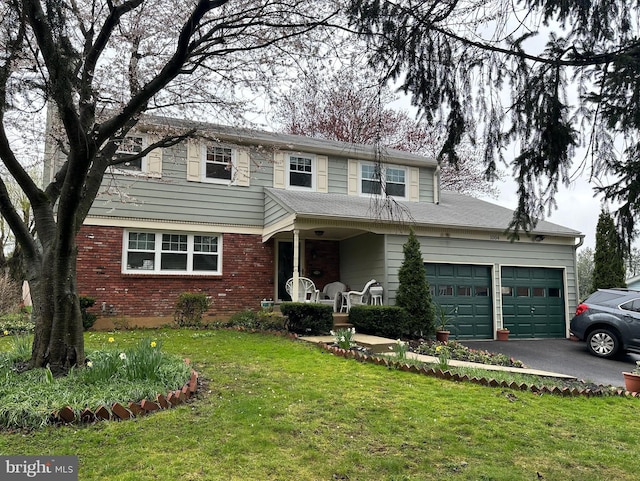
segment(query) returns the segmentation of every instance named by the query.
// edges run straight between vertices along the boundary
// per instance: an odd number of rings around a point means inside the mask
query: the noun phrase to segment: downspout
[[[574,300],[576,304],[580,302],[580,289],[578,273],[577,260],[577,250],[583,245],[585,236],[583,235],[579,237],[579,241],[577,245],[574,245],[574,270],[576,282],[576,295]]]
[[[440,164],[439,162],[434,172],[433,178],[434,196],[434,203],[439,206],[440,198],[440,181],[441,169]]]

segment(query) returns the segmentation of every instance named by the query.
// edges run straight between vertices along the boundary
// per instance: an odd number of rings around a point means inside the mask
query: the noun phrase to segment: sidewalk
[[[474,363],[465,361],[449,360],[448,365],[458,367],[478,368],[491,371],[508,371],[517,373],[566,379],[576,379],[576,377],[559,373],[535,369],[511,367]],[[377,354],[393,354],[392,348],[398,342],[395,340],[374,336],[364,334],[356,333],[354,337],[355,342]],[[335,340],[335,336],[303,336],[298,339],[305,341],[318,344],[322,343],[327,344],[332,344]],[[407,352],[407,358],[414,359],[425,363],[438,364],[439,361],[437,357]]]

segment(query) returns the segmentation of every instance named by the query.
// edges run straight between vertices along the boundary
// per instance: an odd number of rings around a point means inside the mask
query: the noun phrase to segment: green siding
[[[346,158],[329,157],[328,162],[328,192],[335,194],[342,194],[346,195],[348,192],[348,163]]]
[[[469,265],[491,265],[494,274],[492,292],[496,293],[501,292],[501,266],[512,266],[535,267],[557,269],[564,273],[562,279],[567,285],[563,287],[564,321],[566,327],[569,321],[568,313],[573,311],[578,302],[578,297],[575,279],[574,247],[570,245],[560,245],[544,243],[534,243],[527,239],[516,242],[493,241],[419,236],[424,263],[445,263]],[[403,260],[402,247],[408,237],[400,235],[389,235],[387,241],[388,248],[386,264],[388,275],[386,286],[390,305],[394,303],[398,285],[397,272]],[[494,327],[498,326],[503,314],[502,309],[501,296],[493,295],[493,311]]]
[[[105,180],[105,184],[111,186],[109,195],[102,194],[96,199],[89,215],[142,218],[149,220],[231,224],[261,227],[264,221],[264,199],[263,186],[272,184],[272,164],[265,156],[252,152],[251,171],[251,183],[250,187],[232,186],[201,182],[187,182],[186,177],[186,144],[180,144],[163,151],[162,179],[156,179],[130,175],[116,175]]]
[[[433,203],[434,201],[434,192],[433,177],[435,169],[425,168],[420,168],[419,172],[419,196],[420,202]]]
[[[351,290],[360,291],[370,279],[375,279],[385,287],[385,249],[384,236],[372,234],[365,234],[340,242],[340,269],[341,277],[340,281],[349,286]],[[387,293],[385,292],[383,296],[386,304]]]

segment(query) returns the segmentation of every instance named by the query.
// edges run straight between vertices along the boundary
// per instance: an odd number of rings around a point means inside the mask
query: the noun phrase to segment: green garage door
[[[453,312],[454,321],[451,330],[452,337],[466,339],[493,339],[491,276],[490,266],[426,263],[425,267],[432,294],[434,301],[444,307],[447,312]]]
[[[505,325],[510,331],[510,337],[521,338],[557,338],[566,337],[564,296],[563,289],[563,271],[559,269],[542,268],[502,267],[502,298],[503,320]]]

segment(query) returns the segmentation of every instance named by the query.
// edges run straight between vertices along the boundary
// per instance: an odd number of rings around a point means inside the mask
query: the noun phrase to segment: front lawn
[[[79,455],[80,462],[79,480],[399,480],[537,480],[539,475],[548,480],[636,480],[640,465],[637,448],[640,443],[640,432],[634,422],[640,399],[616,397],[561,397],[447,381],[338,357],[310,345],[270,335],[225,331],[161,330],[153,333],[165,350],[190,359],[206,383],[194,402],[130,421],[65,426],[24,433],[0,433],[0,453],[22,455]],[[122,344],[135,344],[149,332],[87,333],[87,349],[99,347],[112,335]],[[8,339],[0,339],[0,350],[6,349]]]

